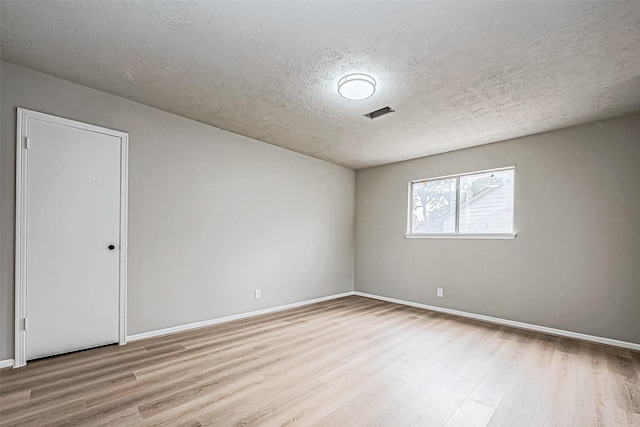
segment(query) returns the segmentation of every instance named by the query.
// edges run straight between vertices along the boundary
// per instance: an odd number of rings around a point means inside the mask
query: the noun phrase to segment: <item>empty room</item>
[[[640,2],[560,1],[16,1],[0,0],[0,426],[509,426],[640,426]]]

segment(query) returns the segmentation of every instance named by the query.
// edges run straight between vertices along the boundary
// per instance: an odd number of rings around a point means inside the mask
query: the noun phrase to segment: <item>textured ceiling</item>
[[[429,155],[640,111],[640,2],[195,2],[123,2],[1,1],[0,20],[2,59],[228,130],[355,169]],[[367,72],[379,82],[376,95],[364,101],[348,101],[337,95],[337,79],[350,72]],[[362,115],[388,105],[397,112],[371,121]]]

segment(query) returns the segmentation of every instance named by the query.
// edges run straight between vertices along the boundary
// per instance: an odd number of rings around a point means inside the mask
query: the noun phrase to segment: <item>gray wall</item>
[[[358,171],[356,175],[356,290],[368,293],[631,342],[640,343],[640,114],[605,121],[603,128],[594,123],[489,145]],[[411,180],[493,168],[515,165],[515,224],[518,236],[515,240],[460,240],[406,239],[407,183]],[[444,298],[436,298],[436,287],[444,287]]]
[[[13,358],[13,314],[15,107],[22,107],[128,132],[130,136],[129,204],[128,334],[134,334],[341,293],[353,290],[354,218],[354,171],[266,144],[53,77],[3,62],[1,76],[0,299],[0,360]],[[254,300],[254,291],[262,288],[262,300]]]
[[[603,127],[591,124],[445,154],[359,171],[356,175],[356,196],[352,171],[14,65],[1,62],[0,79],[0,360],[13,357],[13,275],[15,108],[19,106],[129,132],[130,136],[129,195],[129,335],[353,290],[353,211],[356,198],[356,290],[363,292],[633,342],[640,343],[640,175],[640,114],[606,121]],[[503,241],[405,239],[408,180],[511,165],[516,165],[516,239]],[[435,298],[435,287],[445,287],[444,299]],[[255,301],[253,291],[261,287],[264,298]]]

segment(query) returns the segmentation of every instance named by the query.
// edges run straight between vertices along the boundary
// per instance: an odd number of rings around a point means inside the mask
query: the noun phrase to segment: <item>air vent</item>
[[[387,114],[390,113],[395,112],[395,110],[388,106],[372,112],[364,115],[364,117],[371,118],[369,119],[374,119]]]

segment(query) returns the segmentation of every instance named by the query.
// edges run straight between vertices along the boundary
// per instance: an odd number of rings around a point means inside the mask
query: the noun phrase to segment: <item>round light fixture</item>
[[[358,73],[350,74],[343,77],[338,81],[338,93],[343,97],[350,100],[361,100],[369,98],[375,93],[376,85],[376,81],[369,75]]]

